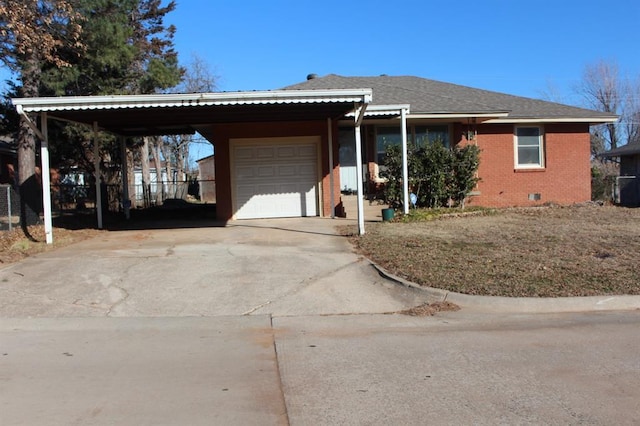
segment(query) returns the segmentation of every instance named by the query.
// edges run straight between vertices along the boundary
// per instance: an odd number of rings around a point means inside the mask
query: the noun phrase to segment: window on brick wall
[[[538,126],[516,126],[514,132],[514,142],[515,168],[544,168],[544,136],[542,127]]]
[[[407,132],[408,145],[411,147],[423,147],[431,143],[439,142],[448,148],[450,147],[449,126],[445,125],[434,125],[428,126],[424,125],[418,126],[408,125]],[[401,129],[399,126],[395,127],[387,126],[378,126],[376,128],[377,162],[379,165],[383,165],[387,146],[392,145],[402,145]]]

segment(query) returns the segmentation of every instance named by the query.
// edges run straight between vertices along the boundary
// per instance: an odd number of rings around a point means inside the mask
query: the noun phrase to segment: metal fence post
[[[8,216],[8,225],[9,231],[12,231],[12,213],[11,192],[11,188],[12,187],[8,186],[6,187],[7,191],[7,196]]]

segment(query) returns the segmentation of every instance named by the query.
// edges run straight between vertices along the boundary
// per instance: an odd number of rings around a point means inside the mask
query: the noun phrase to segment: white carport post
[[[409,205],[408,174],[408,159],[407,136],[407,130],[406,126],[407,118],[407,109],[402,107],[401,112],[401,125],[402,147],[402,168],[403,190],[403,206],[404,214],[409,214]]]
[[[334,177],[333,148],[333,141],[332,122],[331,118],[327,118],[328,133],[328,137],[329,169],[330,191],[330,197],[331,219],[335,218],[335,204]]]
[[[126,142],[125,138],[120,135],[121,162],[122,171],[121,169],[122,189],[122,202],[124,214],[126,219],[130,219],[130,208],[131,202],[129,198],[128,165]]]
[[[53,244],[52,214],[51,204],[50,171],[48,143],[48,120],[47,113],[43,112],[41,116],[41,165],[42,187],[43,204],[44,214],[45,240],[47,244]]]
[[[355,134],[356,154],[357,184],[357,197],[358,219],[358,227],[359,235],[365,235],[364,221],[363,178],[362,146],[361,139],[361,125],[367,105],[368,104],[364,104],[355,110]]]
[[[101,182],[100,159],[99,145],[98,134],[98,123],[94,120],[93,127],[94,158],[95,189],[96,195],[96,199],[95,203],[97,215],[97,221],[98,229],[103,229],[102,205]]]

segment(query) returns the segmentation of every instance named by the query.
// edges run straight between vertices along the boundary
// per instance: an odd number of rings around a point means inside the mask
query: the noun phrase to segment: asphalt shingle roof
[[[631,156],[640,154],[640,143],[631,143],[611,150],[603,153],[602,156],[607,157]]]
[[[412,76],[346,77],[332,74],[322,77],[318,77],[283,88],[287,90],[372,88],[373,92],[373,105],[410,104],[412,114],[455,113],[487,113],[508,112],[511,119],[592,119],[596,122],[600,119],[612,118],[611,114],[545,101],[474,88]]]

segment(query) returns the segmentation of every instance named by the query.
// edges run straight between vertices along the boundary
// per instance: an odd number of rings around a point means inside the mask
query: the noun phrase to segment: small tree
[[[435,208],[447,205],[450,194],[450,190],[452,179],[453,156],[451,151],[445,147],[441,142],[436,141],[426,146],[423,150],[420,150],[421,158],[420,160],[423,165],[423,171],[426,182],[426,190],[423,197],[419,198],[420,204],[431,208]]]
[[[457,147],[453,149],[453,185],[451,193],[451,199],[458,205],[464,208],[465,200],[469,194],[475,187],[480,179],[477,175],[477,171],[479,167],[480,157],[480,149],[475,145],[467,145],[461,148]]]
[[[396,209],[402,207],[403,193],[402,168],[402,154],[401,147],[397,145],[389,145],[386,150],[384,164],[380,168],[380,177],[386,180],[383,193],[385,202],[392,208]]]

